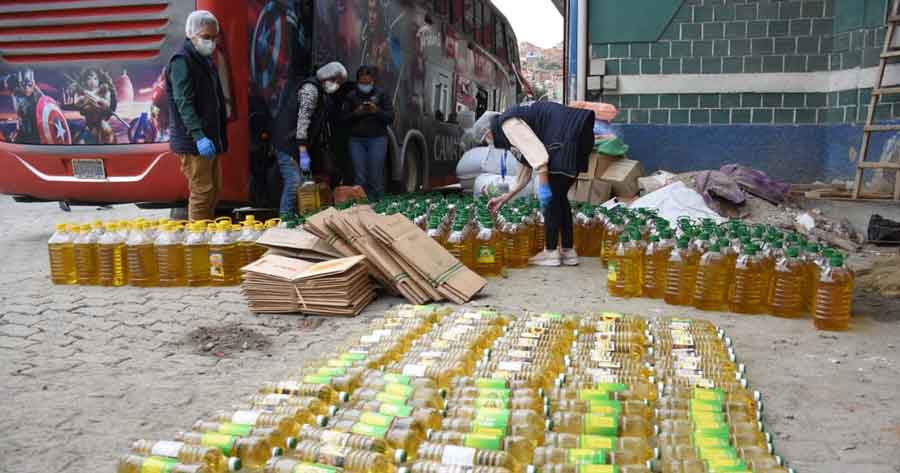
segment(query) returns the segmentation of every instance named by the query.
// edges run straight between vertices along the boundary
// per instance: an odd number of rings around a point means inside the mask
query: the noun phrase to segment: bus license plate
[[[72,162],[74,178],[83,179],[105,179],[106,177],[104,165],[102,159],[73,159]]]

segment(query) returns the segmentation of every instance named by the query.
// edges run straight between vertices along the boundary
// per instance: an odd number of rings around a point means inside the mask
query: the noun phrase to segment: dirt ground
[[[56,220],[89,221],[98,217],[103,219],[163,215],[126,206],[100,212],[88,207],[64,215],[54,204],[16,204],[4,197],[0,199],[0,246],[4,261],[0,268],[0,461],[0,472],[31,473],[78,471],[114,472],[116,459],[135,438],[162,439],[202,418],[233,404],[263,382],[287,376],[345,340],[362,335],[364,322],[400,300],[382,297],[359,318],[258,317],[248,312],[237,289],[164,289],[52,287],[47,278],[46,241]],[[900,473],[900,300],[867,295],[856,300],[852,330],[844,333],[815,332],[809,319],[795,320],[705,312],[668,306],[659,301],[610,298],[606,295],[604,271],[596,260],[587,260],[581,267],[514,270],[505,278],[493,279],[483,296],[469,305],[493,307],[508,312],[540,311],[579,312],[602,310],[624,311],[650,318],[671,315],[708,319],[723,327],[732,338],[740,361],[745,363],[751,387],[762,392],[765,405],[764,422],[774,438],[775,449],[800,473]]]

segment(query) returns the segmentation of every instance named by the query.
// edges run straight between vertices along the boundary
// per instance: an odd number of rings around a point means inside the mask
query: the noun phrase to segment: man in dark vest
[[[196,11],[190,14],[186,22],[186,40],[180,49],[173,55],[167,67],[166,85],[170,111],[170,149],[179,156],[182,172],[187,179],[190,191],[188,213],[190,220],[213,219],[220,189],[221,177],[221,165],[218,155],[225,153],[228,147],[226,132],[227,109],[221,82],[212,59],[219,33],[218,20],[209,11]]]
[[[276,118],[274,143],[283,182],[283,187],[280,205],[280,213],[283,218],[289,218],[297,212],[296,199],[297,189],[300,184],[300,173],[311,174],[314,163],[317,170],[328,173],[333,171],[334,165],[327,151],[331,138],[329,131],[329,96],[338,91],[347,78],[346,68],[340,62],[331,62],[317,69],[315,76],[306,79],[292,78],[284,87],[278,114]]]

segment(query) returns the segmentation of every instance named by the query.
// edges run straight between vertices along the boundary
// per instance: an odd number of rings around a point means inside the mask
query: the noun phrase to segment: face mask
[[[358,87],[359,91],[365,94],[370,94],[373,90],[374,86],[370,84],[364,85],[359,83]]]
[[[326,93],[331,94],[335,93],[339,88],[340,87],[338,83],[332,82],[325,82],[323,86],[326,92]]]
[[[196,49],[201,55],[206,56],[211,56],[216,48],[216,43],[212,40],[196,38],[193,43]]]

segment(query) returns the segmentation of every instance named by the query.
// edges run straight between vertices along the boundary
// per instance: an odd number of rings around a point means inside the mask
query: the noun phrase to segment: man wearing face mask
[[[282,217],[289,218],[296,213],[296,200],[297,188],[300,184],[300,173],[311,174],[313,166],[313,158],[317,159],[317,168],[327,170],[334,165],[327,154],[330,139],[329,128],[329,97],[338,91],[347,78],[346,68],[340,62],[331,62],[317,69],[315,76],[300,81],[297,77],[290,79],[283,89],[278,115],[276,118],[274,143],[283,183],[280,210]]]
[[[212,58],[220,31],[218,21],[210,12],[201,10],[191,13],[186,22],[186,40],[180,49],[173,55],[167,67],[166,84],[170,113],[170,149],[180,157],[182,174],[187,178],[190,191],[188,213],[191,220],[213,219],[220,189],[221,167],[217,156],[227,151],[226,121],[227,115],[225,99],[220,79]]]

